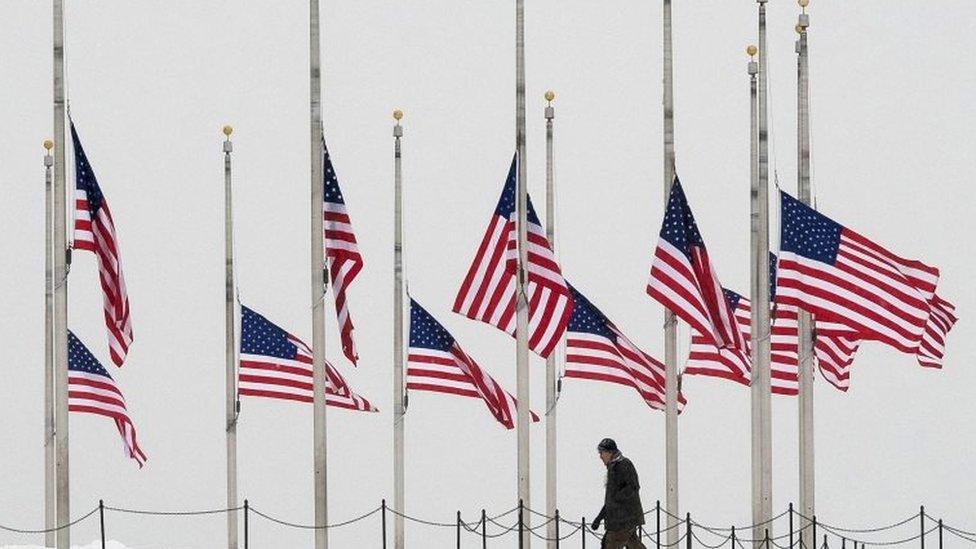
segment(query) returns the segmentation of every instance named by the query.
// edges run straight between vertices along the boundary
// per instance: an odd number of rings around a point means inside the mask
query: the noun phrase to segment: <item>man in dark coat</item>
[[[598,443],[599,456],[607,469],[605,499],[603,507],[591,525],[593,530],[597,530],[602,522],[605,522],[606,530],[604,537],[604,548],[609,549],[647,549],[640,539],[638,527],[645,523],[644,514],[640,500],[638,475],[632,462],[621,454],[614,440],[607,438]]]

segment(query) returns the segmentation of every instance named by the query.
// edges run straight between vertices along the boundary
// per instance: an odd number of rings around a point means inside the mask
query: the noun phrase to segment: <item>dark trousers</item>
[[[601,544],[601,549],[647,549],[640,539],[637,527],[614,531],[606,531]]]

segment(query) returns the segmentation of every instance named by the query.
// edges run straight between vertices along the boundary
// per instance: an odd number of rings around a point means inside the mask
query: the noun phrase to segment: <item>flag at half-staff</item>
[[[770,360],[771,392],[775,394],[798,395],[798,308],[775,302],[771,311]],[[706,337],[693,331],[688,361],[683,373],[690,375],[699,375],[723,378],[748,386],[751,382],[751,361],[749,352],[736,349],[715,347]],[[815,354],[819,368],[824,378],[838,389],[846,391],[849,385],[849,368],[861,341],[853,330],[841,331],[842,326],[831,326],[835,331],[815,334]],[[747,297],[725,288],[725,294],[747,342],[751,341],[751,302]],[[770,266],[775,265],[775,259],[771,259]],[[827,322],[817,324],[827,326]]]
[[[676,176],[672,186],[647,286],[647,293],[687,323],[716,347],[743,350],[747,349],[746,340],[739,327],[711,261],[680,182]]]
[[[241,338],[238,391],[240,395],[270,398],[311,403],[313,399],[312,351],[306,344],[270,321],[262,315],[247,307],[241,305]],[[368,412],[379,411],[368,400],[353,392],[345,380],[333,366],[326,361],[327,380],[326,401],[328,406]]]
[[[68,336],[68,412],[86,413],[104,416],[113,420],[122,439],[126,456],[135,460],[141,468],[148,459],[137,442],[136,431],[127,411],[126,403],[121,391],[111,376],[93,355],[70,330]]]
[[[363,260],[358,248],[357,241],[329,153],[323,141],[323,170],[324,184],[323,207],[324,235],[325,254],[329,262],[329,268],[343,353],[353,364],[357,364],[358,356],[353,337],[354,328],[350,315],[346,291],[363,267]]]
[[[107,202],[85,153],[76,130],[72,121],[70,128],[74,147],[76,184],[75,199],[74,248],[90,251],[96,255],[103,298],[103,310],[111,359],[118,367],[123,365],[133,338],[129,302],[122,270],[122,263],[113,219]]]
[[[517,264],[518,260],[516,195],[518,167],[518,154],[513,160],[501,195],[484,236],[455,300],[453,311],[494,326],[513,336],[516,330]],[[527,272],[526,298],[529,308],[528,341],[530,348],[542,357],[548,357],[563,336],[571,315],[573,305],[570,293],[545,232],[529,199],[527,210],[528,227]]]
[[[827,321],[855,331],[862,339],[879,341],[916,357],[922,366],[941,366],[945,338],[956,320],[953,305],[935,294],[940,271],[919,261],[902,258],[856,232],[843,226],[781,191],[781,249],[778,273],[779,302],[809,311],[819,320]],[[831,328],[818,326],[818,333],[831,333]]]
[[[514,428],[517,409],[516,398],[506,391],[470,357],[462,349],[450,333],[427,311],[411,298],[410,303],[410,328],[407,373],[407,390],[436,392],[481,399],[498,422],[508,429]],[[539,417],[530,411],[533,422],[539,421]]]
[[[574,303],[574,309],[567,329],[565,377],[613,383],[633,387],[651,409],[665,410],[665,365],[640,349],[633,343],[594,305],[574,287],[570,286]],[[683,409],[686,401],[680,390],[678,396],[678,410]]]

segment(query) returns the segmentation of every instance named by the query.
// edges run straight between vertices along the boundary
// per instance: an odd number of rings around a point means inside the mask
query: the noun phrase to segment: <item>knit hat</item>
[[[601,440],[597,447],[598,451],[603,452],[608,452],[614,454],[618,452],[617,444],[613,439],[609,438],[605,438]]]

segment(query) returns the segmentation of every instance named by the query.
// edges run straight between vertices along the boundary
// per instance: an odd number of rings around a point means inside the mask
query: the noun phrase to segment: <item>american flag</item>
[[[513,159],[504,188],[489,225],[455,300],[453,311],[494,326],[515,336],[518,240],[516,203],[518,155]],[[573,306],[569,291],[544,230],[529,200],[527,213],[528,263],[528,275],[526,292],[529,310],[529,347],[542,357],[548,357],[564,334]]]
[[[135,428],[128,414],[125,401],[121,391],[107,371],[73,333],[68,331],[68,412],[90,413],[110,418],[114,421],[122,440],[126,456],[136,460],[140,468],[145,464],[147,457],[137,443]]]
[[[630,387],[636,390],[647,404],[654,409],[665,410],[665,365],[637,347],[594,305],[576,289],[570,286],[575,306],[568,326],[566,338],[566,377],[614,383]],[[680,390],[678,396],[678,410],[682,410],[686,401]]]
[[[661,303],[717,347],[744,350],[747,345],[723,291],[716,272],[711,263],[705,245],[679,181],[675,177],[669,198],[646,290],[649,295]]]
[[[330,276],[332,281],[336,312],[339,326],[343,353],[353,364],[357,364],[358,355],[353,338],[354,327],[350,316],[346,291],[363,267],[363,262],[334,168],[328,151],[323,141],[324,202],[323,206],[325,253],[329,261]]]
[[[241,305],[241,338],[238,391],[240,395],[262,397],[313,403],[313,358],[311,349],[303,342],[285,331],[255,311]],[[378,411],[368,400],[352,391],[343,377],[330,363],[326,362],[326,402],[328,406],[371,412]]]
[[[471,358],[461,348],[447,330],[411,297],[411,316],[407,372],[407,390],[436,392],[481,399],[495,418],[507,429],[514,429],[517,412],[516,398],[506,391]],[[539,417],[530,411],[532,421],[539,421]]]
[[[104,319],[107,330],[110,355],[113,363],[122,367],[133,339],[128,296],[121,266],[121,261],[114,223],[108,204],[100,188],[93,170],[88,161],[73,122],[70,126],[75,154],[75,167],[76,175],[74,248],[93,252],[97,258],[103,298]]]
[[[798,395],[798,308],[776,303],[771,310],[770,359],[771,392],[775,394]],[[690,375],[700,375],[725,378],[747,386],[751,384],[751,357],[749,349],[716,348],[705,336],[692,332],[689,357],[684,373]],[[855,333],[849,329],[842,333],[842,326],[832,325],[832,335],[816,333],[814,342],[815,356],[821,373],[825,379],[840,390],[846,391],[849,385],[849,368],[860,343]],[[749,299],[733,291],[725,289],[725,293],[741,330],[747,341],[751,341],[751,303]],[[820,326],[827,323],[816,323]]]
[[[781,303],[808,310],[819,320],[827,321],[846,330],[853,330],[863,339],[880,341],[906,353],[916,355],[921,363],[940,362],[945,335],[954,323],[953,306],[935,295],[939,270],[918,261],[901,258],[872,241],[803,204],[785,192],[781,192],[781,248],[778,285]],[[832,328],[818,327],[818,333],[832,333]]]

